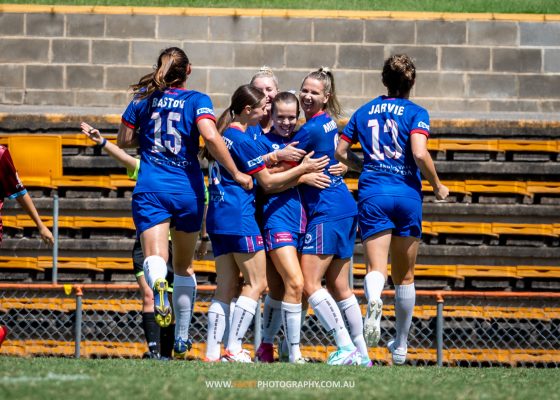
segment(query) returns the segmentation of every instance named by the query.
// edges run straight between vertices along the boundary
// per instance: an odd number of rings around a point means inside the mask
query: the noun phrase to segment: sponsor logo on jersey
[[[263,163],[262,155],[258,157],[251,160],[247,161],[247,165],[250,167],[252,167]]]
[[[203,114],[207,114],[214,115],[214,112],[212,108],[204,107],[196,110],[196,115],[198,116]]]
[[[421,120],[418,124],[418,127],[423,128],[427,130],[431,129],[430,128],[430,126],[424,122],[422,121]]]
[[[217,191],[210,191],[209,194],[209,200],[212,202],[222,202],[226,200],[224,198],[225,192]]]
[[[274,233],[274,242],[277,243],[287,243],[292,242],[292,234],[288,232],[276,232],[278,233]]]
[[[224,137],[222,137],[225,143],[228,150],[232,150],[230,149],[232,148],[234,143],[231,139]]]

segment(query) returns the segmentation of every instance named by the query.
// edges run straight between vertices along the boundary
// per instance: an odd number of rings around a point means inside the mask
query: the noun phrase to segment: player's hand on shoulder
[[[306,152],[303,150],[295,147],[299,142],[296,141],[289,144],[284,148],[277,152],[279,162],[280,161],[289,161],[298,162],[305,156]]]

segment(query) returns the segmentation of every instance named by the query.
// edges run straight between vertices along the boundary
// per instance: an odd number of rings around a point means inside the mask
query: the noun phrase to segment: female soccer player
[[[429,135],[429,115],[425,109],[408,100],[410,92],[415,82],[416,68],[408,55],[393,55],[385,61],[382,73],[382,82],[387,88],[387,96],[379,96],[358,109],[351,118],[342,135],[336,151],[336,157],[351,168],[361,172],[359,183],[359,219],[361,238],[366,251],[368,272],[365,278],[365,294],[368,302],[364,333],[369,345],[376,346],[380,338],[380,323],[382,308],[381,293],[384,286],[389,252],[391,255],[391,273],[395,289],[396,337],[387,344],[394,364],[402,364],[406,361],[408,336],[415,302],[414,271],[422,224],[421,172],[428,179],[438,200],[444,200],[450,191],[439,180],[432,160],[427,148],[427,139]],[[350,145],[359,141],[365,157],[363,163],[350,149]]]
[[[268,292],[264,300],[263,315],[262,341],[257,351],[257,357],[260,362],[274,362],[273,342],[276,335],[279,331],[282,324],[281,306],[284,293],[284,288],[282,276],[277,271],[271,260],[267,257],[266,273],[268,286]],[[269,66],[263,66],[251,79],[250,84],[264,92],[266,96],[266,113],[258,124],[247,128],[254,134],[256,141],[263,135],[269,133],[273,125],[272,114],[272,104],[279,91],[277,78]],[[305,151],[297,148],[294,142],[280,148],[266,149],[263,159],[268,168],[283,161],[298,163],[305,155]],[[262,209],[265,196],[260,188],[257,188],[256,201],[258,223],[262,226]]]
[[[338,349],[329,356],[327,362],[332,365],[350,364],[371,365],[363,336],[363,324],[359,305],[349,286],[349,278],[350,259],[353,253],[357,222],[357,211],[356,204],[341,176],[336,176],[325,170],[331,181],[329,188],[320,189],[307,185],[302,185],[300,189],[308,217],[305,238],[301,246],[302,257],[301,262],[304,279],[304,293],[319,320],[327,331],[333,333]],[[331,167],[337,163],[333,158],[338,136],[337,124],[332,118],[337,118],[341,113],[341,107],[336,97],[333,74],[327,69],[321,68],[308,74],[303,80],[300,91],[300,102],[306,118],[306,122],[295,135],[293,140],[299,142],[298,147],[307,151],[314,151],[317,156],[329,155]],[[328,291],[321,286],[321,279],[325,276]],[[348,325],[350,334],[345,326],[345,321]]]
[[[139,287],[142,298],[142,325],[149,351],[144,354],[143,358],[170,358],[172,355],[172,351],[174,343],[174,323],[162,329],[156,322],[154,311],[154,298],[152,289],[148,286],[144,274],[143,265],[144,257],[140,241],[137,237],[132,250],[132,256],[134,273]],[[93,142],[99,146],[111,157],[117,161],[120,165],[124,166],[130,179],[137,180],[138,174],[140,167],[140,160],[130,155],[122,149],[107,140],[99,131],[83,121],[80,126],[84,134]],[[170,295],[172,294],[173,280],[172,251],[171,243],[169,243],[169,259],[167,263],[167,272],[166,279],[168,282]]]
[[[40,217],[31,198],[23,184],[19,178],[11,156],[7,147],[0,145],[0,212],[3,206],[4,198],[15,199],[23,209],[31,218],[35,224],[44,243],[50,246],[54,246],[54,239],[50,230],[45,226]],[[0,214],[0,245],[2,241],[2,223]]]
[[[224,167],[237,183],[247,189],[252,189],[252,179],[238,170],[216,128],[211,98],[202,93],[186,89],[186,81],[191,72],[191,66],[185,52],[179,48],[171,47],[162,51],[158,58],[155,70],[141,78],[139,82],[132,86],[134,97],[123,115],[117,139],[119,147],[140,147],[141,166],[132,200],[133,218],[141,240],[145,258],[144,269],[149,286],[154,290],[154,308],[158,324],[164,328],[172,322],[171,308],[167,299],[166,262],[168,258],[168,233],[170,229],[173,251],[173,264],[175,275],[173,298],[176,324],[174,354],[179,357],[188,351],[188,333],[196,287],[196,281],[192,267],[192,259],[203,216],[204,183],[197,156],[200,133],[209,151]]]
[[[35,224],[44,243],[50,246],[54,246],[54,238],[50,230],[45,226],[40,217],[31,198],[23,184],[19,178],[11,156],[7,147],[0,145],[0,212],[3,206],[4,198],[15,199],[27,214],[31,217]],[[8,334],[8,327],[0,324],[0,347]],[[2,221],[0,216],[0,247],[2,240]]]
[[[263,362],[264,354],[268,354],[266,361],[271,362],[272,341],[280,327],[280,323],[276,324],[272,323],[275,314],[281,313],[285,336],[288,340],[289,361],[297,363],[303,362],[299,345],[300,341],[302,304],[303,279],[297,251],[298,244],[305,232],[306,218],[298,189],[294,187],[278,193],[267,195],[264,200],[263,220],[264,242],[267,253],[273,262],[274,266],[282,281],[280,302],[268,296],[265,305],[275,302],[280,303],[279,310],[269,306],[268,318],[265,308],[264,326],[270,329],[263,329],[263,342],[259,348],[260,354],[259,360]],[[258,145],[262,153],[268,154],[273,151],[280,151],[291,143],[291,138],[297,123],[300,110],[297,97],[289,92],[280,92],[274,99],[272,103],[272,115],[273,127],[269,133],[259,137]],[[312,173],[304,175],[299,179],[299,183],[304,183],[321,188],[329,187],[330,179],[322,173]],[[274,286],[267,269],[267,279],[269,287]],[[282,165],[278,167],[272,166],[273,169],[282,169]]]
[[[224,361],[251,362],[250,356],[242,348],[241,343],[256,311],[257,300],[266,287],[265,268],[265,256],[262,237],[255,219],[255,190],[246,190],[233,181],[230,175],[219,162],[211,162],[209,181],[210,202],[208,210],[207,225],[216,261],[217,287],[208,315],[209,322],[206,360],[217,361],[220,355],[220,345],[226,325],[229,303],[237,291],[239,272],[242,273],[245,283],[234,309]],[[255,177],[265,191],[285,189],[296,184],[299,177],[305,173],[322,170],[328,163],[328,157],[311,159],[312,153],[306,156],[301,164],[285,172],[270,174],[266,168],[252,135],[247,133],[247,127],[257,124],[266,111],[266,99],[262,91],[249,85],[243,85],[234,92],[230,105],[218,120],[218,128],[231,153],[232,157],[239,169]]]

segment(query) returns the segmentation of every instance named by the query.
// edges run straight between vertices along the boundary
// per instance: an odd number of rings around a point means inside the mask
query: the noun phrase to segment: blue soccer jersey
[[[306,208],[309,225],[357,215],[357,208],[356,203],[343,180],[343,176],[334,176],[327,171],[329,167],[338,163],[334,156],[335,149],[339,138],[337,124],[326,112],[320,112],[307,121],[294,136],[291,141],[299,141],[298,147],[308,152],[315,151],[313,158],[317,158],[327,155],[330,159],[329,163],[323,172],[332,180],[329,188],[320,189],[307,185],[299,185],[302,196],[304,207]]]
[[[246,132],[249,136],[253,137],[254,140],[258,140],[259,137],[264,134],[264,133],[260,124],[255,124],[257,125],[252,125],[247,127]]]
[[[214,160],[209,167],[209,202],[206,224],[208,233],[243,236],[252,235],[260,235],[261,233],[255,219],[255,187],[251,190],[247,190],[242,187],[234,180],[226,169]],[[265,168],[265,164],[252,136],[234,127],[230,127],[223,133],[223,138],[235,164],[241,172],[251,175]]]
[[[122,117],[123,124],[138,131],[141,165],[134,193],[153,192],[178,193],[192,193],[198,196],[203,196],[203,177],[197,156],[199,148],[199,133],[196,122],[204,118],[215,120],[212,102],[208,96],[200,92],[178,88],[169,88],[163,92],[157,91],[144,100],[134,100],[129,104]]]
[[[300,194],[295,186],[279,193],[265,195],[263,210],[263,228],[267,230],[270,229],[282,229],[289,232],[300,233],[305,232],[306,220],[306,215],[301,201]],[[276,134],[272,131],[267,134],[262,134],[257,141],[257,145],[261,154],[267,154],[276,150],[280,150],[293,141],[291,138],[286,138]]]
[[[342,135],[342,139],[352,143],[360,142],[364,156],[363,170],[359,180],[359,202],[375,195],[385,195],[409,197],[421,200],[421,175],[413,157],[410,138],[412,134],[418,133],[429,136],[429,115],[425,109],[406,99],[380,96],[360,107],[351,117]]]

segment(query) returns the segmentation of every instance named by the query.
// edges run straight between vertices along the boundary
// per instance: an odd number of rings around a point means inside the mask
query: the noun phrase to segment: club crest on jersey
[[[305,235],[305,244],[309,244],[313,239],[313,236],[309,233]]]
[[[273,145],[272,143],[272,147],[275,151],[276,150],[280,149],[280,145],[275,143]]]

